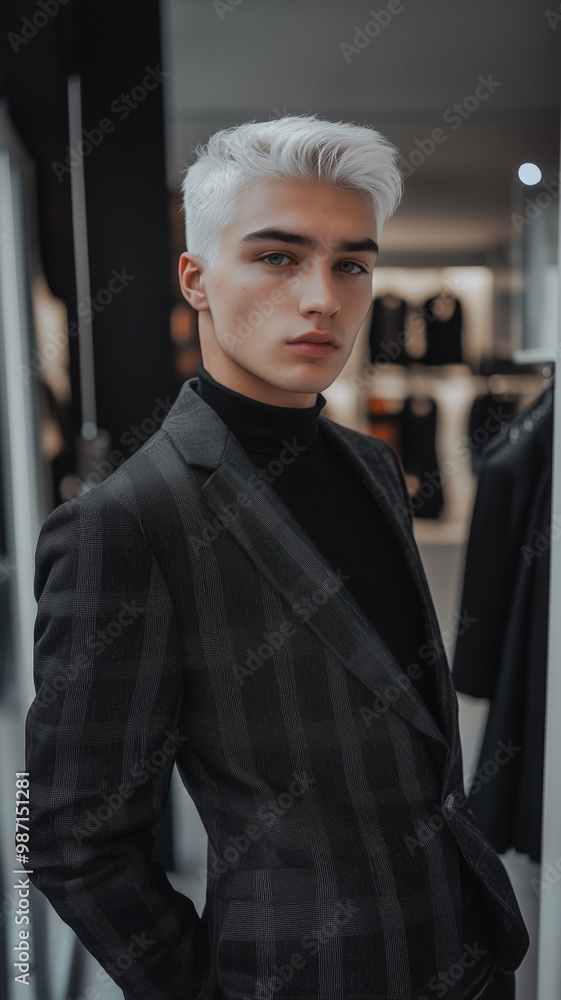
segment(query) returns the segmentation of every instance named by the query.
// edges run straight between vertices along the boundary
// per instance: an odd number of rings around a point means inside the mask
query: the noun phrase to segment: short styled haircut
[[[238,196],[252,181],[272,179],[319,181],[342,189],[362,191],[370,200],[375,214],[378,238],[385,220],[395,211],[401,198],[403,182],[397,164],[399,151],[375,129],[350,123],[322,120],[315,115],[287,116],[263,122],[251,122],[218,131],[211,136],[207,143],[196,147],[196,161],[188,168],[181,185],[185,218],[186,248],[214,267],[218,259],[222,230],[235,218]]]

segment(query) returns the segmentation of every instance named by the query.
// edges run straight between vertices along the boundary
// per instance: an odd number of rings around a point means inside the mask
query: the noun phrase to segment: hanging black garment
[[[463,362],[462,347],[462,308],[460,302],[456,298],[454,310],[450,318],[446,320],[439,319],[434,307],[439,296],[434,296],[426,301],[423,307],[423,314],[426,325],[426,349],[421,363],[428,365],[459,364]]]
[[[416,493],[409,497],[409,504],[416,517],[433,519],[439,517],[444,506],[444,497],[436,449],[436,439],[438,410],[436,401],[429,397],[420,401],[411,396],[405,400],[401,416],[402,442],[402,462],[405,472],[415,476],[420,480]]]
[[[540,862],[547,644],[550,537],[555,538],[560,526],[551,525],[551,487],[553,390],[550,386],[533,405],[513,421],[508,430],[491,441],[484,452],[466,557],[461,609],[469,624],[463,634],[458,636],[453,665],[453,678],[457,691],[490,700],[490,710],[469,803],[481,828],[500,854],[512,847]]]
[[[475,475],[479,475],[485,449],[488,442],[500,431],[501,425],[512,420],[518,412],[520,395],[515,394],[499,393],[501,394],[486,393],[476,397],[472,405],[468,420],[468,437],[470,442],[472,471]]]
[[[395,305],[388,305],[388,296],[374,298],[372,317],[369,335],[369,342],[370,360],[372,364],[385,365],[389,363],[405,365],[409,364],[410,360],[405,347],[405,325],[407,309],[407,302],[402,299],[395,298]]]

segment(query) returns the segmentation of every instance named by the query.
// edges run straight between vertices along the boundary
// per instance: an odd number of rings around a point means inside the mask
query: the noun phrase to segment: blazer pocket
[[[319,972],[319,953],[327,948],[340,947],[332,940],[341,934],[354,933],[357,908],[351,900],[338,899],[336,894],[318,899],[318,872],[313,868],[253,868],[230,872],[229,878],[217,891],[221,924],[216,952],[217,983],[230,997],[245,1000],[248,995],[271,996],[282,986],[282,996],[287,1000],[316,995]],[[368,931],[362,922],[358,932],[364,936]]]
[[[320,875],[314,867],[241,869],[229,873],[229,878],[216,888],[220,901],[219,957],[223,958],[227,943],[258,941],[265,944],[269,941],[292,943],[297,950],[313,949],[313,939],[332,934],[361,934],[365,932],[363,907],[354,899],[340,898],[336,890],[326,894],[324,886],[319,894]]]

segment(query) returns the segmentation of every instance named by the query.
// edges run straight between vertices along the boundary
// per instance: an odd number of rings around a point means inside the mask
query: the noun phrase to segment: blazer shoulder
[[[94,530],[97,525],[117,531],[144,535],[142,528],[142,510],[154,503],[154,490],[158,474],[157,462],[150,459],[150,452],[158,442],[154,439],[162,433],[158,430],[139,450],[119,464],[101,482],[97,473],[85,478],[82,492],[58,505],[47,514],[41,526],[37,542],[37,551],[43,554],[48,546],[58,544],[59,536],[70,545],[70,537],[75,531],[80,532],[87,525]]]
[[[111,470],[101,481],[98,472],[85,477],[84,491],[61,506],[67,506],[71,503],[84,504],[92,511],[101,511],[119,506],[136,518],[144,512],[150,512],[159,504],[166,489],[167,478],[173,475],[174,468],[185,479],[188,475],[188,466],[182,461],[164,429],[160,428],[131,455],[124,457],[118,452],[110,452],[108,461],[102,464]],[[111,455],[120,456],[118,462],[111,462]]]

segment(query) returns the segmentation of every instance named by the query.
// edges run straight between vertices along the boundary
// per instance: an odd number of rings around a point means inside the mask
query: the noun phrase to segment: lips
[[[330,345],[334,348],[338,346],[336,337],[330,331],[310,331],[288,341],[289,344],[299,344],[303,343],[322,344],[326,344]]]
[[[300,340],[287,343],[287,346],[292,354],[295,354],[301,357],[316,358],[326,358],[334,354],[337,348],[330,340],[313,341],[308,339],[302,339]]]

